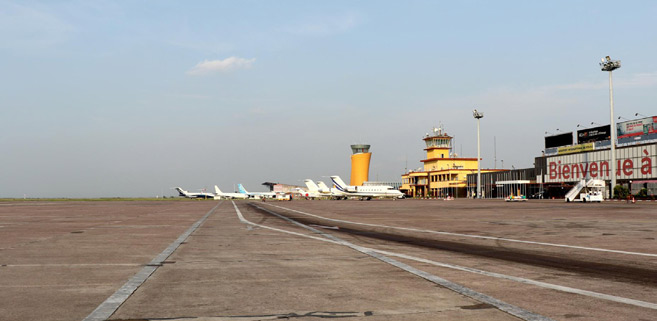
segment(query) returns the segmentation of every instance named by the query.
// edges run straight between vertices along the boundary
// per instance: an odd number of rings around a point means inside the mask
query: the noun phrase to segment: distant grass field
[[[189,199],[180,197],[160,198],[133,198],[111,197],[106,198],[0,198],[0,202],[32,202],[36,201],[45,202],[56,202],[79,201],[196,201],[193,199]]]

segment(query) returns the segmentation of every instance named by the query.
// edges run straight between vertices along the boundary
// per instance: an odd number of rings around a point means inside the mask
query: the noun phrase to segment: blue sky
[[[422,135],[441,123],[455,139],[455,151],[465,157],[476,157],[476,125],[471,112],[476,107],[486,115],[481,122],[483,168],[502,167],[530,167],[543,148],[544,132],[575,131],[577,124],[609,123],[608,76],[598,68],[599,58],[608,55],[623,62],[622,68],[614,72],[615,115],[633,119],[634,114],[654,115],[657,98],[657,3],[650,1],[458,1],[0,1],[0,197],[93,197],[173,195],[173,185],[195,190],[216,185],[228,192],[239,182],[251,190],[262,190],[261,182],[270,181],[301,185],[304,178],[319,180],[334,174],[349,177],[350,143],[372,144],[371,179],[399,180],[405,168],[418,168],[424,156]]]

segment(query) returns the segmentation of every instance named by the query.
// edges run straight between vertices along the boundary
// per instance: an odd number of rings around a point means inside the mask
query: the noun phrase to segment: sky
[[[425,154],[422,137],[434,127],[442,126],[454,139],[454,151],[461,157],[477,157],[476,122],[471,113],[475,108],[484,113],[481,123],[481,168],[528,168],[541,153],[545,135],[578,130],[577,125],[610,124],[608,73],[600,71],[600,58],[608,55],[623,62],[621,68],[613,72],[615,118],[633,119],[657,114],[657,3],[653,1],[176,1],[0,1],[0,197],[138,197],[177,195],[171,187],[180,186],[192,192],[218,185],[223,191],[232,191],[238,182],[253,191],[264,191],[263,181],[302,185],[305,178],[328,181],[330,175],[350,176],[351,143],[371,144],[370,180],[399,181],[405,170],[421,168]]]

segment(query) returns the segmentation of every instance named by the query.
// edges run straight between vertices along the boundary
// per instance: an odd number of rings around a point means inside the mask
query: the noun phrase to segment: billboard
[[[548,157],[546,159],[546,170],[544,182],[572,182],[590,178],[608,180],[611,178],[610,149],[605,150],[598,150],[574,154],[570,154]],[[616,179],[638,179],[647,180],[657,178],[657,144],[648,144],[648,145],[625,147],[616,149]]]
[[[545,139],[545,148],[549,148],[556,147],[572,145],[573,143],[573,137],[572,132],[568,132],[570,133],[566,133],[552,136],[546,136]]]
[[[619,139],[628,137],[645,135],[657,133],[657,116],[652,116],[654,117],[649,117],[640,119],[623,122],[617,124],[617,135]]]
[[[599,141],[610,140],[611,136],[610,125],[601,126],[586,129],[578,130],[577,133],[577,143],[581,144]]]

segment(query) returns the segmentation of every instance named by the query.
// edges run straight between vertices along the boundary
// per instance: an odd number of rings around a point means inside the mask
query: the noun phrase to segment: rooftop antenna
[[[454,141],[455,143],[455,138],[452,138],[450,146],[450,151],[451,157],[456,157],[455,154],[455,146]]]

